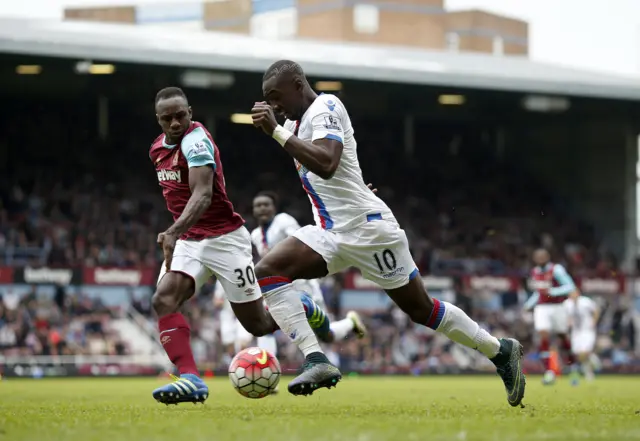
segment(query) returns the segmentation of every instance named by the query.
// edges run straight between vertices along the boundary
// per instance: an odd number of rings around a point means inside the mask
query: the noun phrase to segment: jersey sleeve
[[[556,264],[553,269],[553,274],[555,279],[560,286],[549,289],[549,294],[552,296],[562,296],[567,295],[574,291],[576,288],[575,284],[573,280],[566,270],[562,265]]]
[[[282,228],[284,232],[287,237],[292,236],[296,231],[300,229],[300,226],[296,219],[290,215],[286,214],[287,213],[282,213],[280,222],[282,222]]]
[[[332,95],[321,95],[322,102],[317,104],[314,114],[311,119],[312,129],[312,142],[319,139],[331,139],[343,143],[344,137],[343,121],[344,117],[344,113],[342,107],[336,97]]]
[[[181,149],[183,154],[187,161],[189,168],[194,167],[200,167],[210,165],[216,168],[214,150],[215,148],[212,142],[203,130],[196,129],[184,137],[181,144]]]

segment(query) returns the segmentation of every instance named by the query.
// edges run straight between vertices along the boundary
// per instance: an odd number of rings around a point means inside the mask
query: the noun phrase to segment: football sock
[[[162,317],[158,321],[158,326],[160,334],[160,341],[170,360],[177,368],[180,375],[185,374],[191,374],[200,376],[195,362],[190,343],[190,328],[184,316],[179,313],[173,313]]]
[[[277,356],[277,342],[276,337],[272,334],[263,336],[257,338],[257,346],[260,348],[265,350],[275,356]]]
[[[270,313],[283,332],[290,337],[303,353],[305,357],[310,354],[316,352],[322,352],[315,335],[307,320],[304,308],[300,300],[300,293],[294,289],[289,278],[277,277],[267,277],[259,280],[259,282],[262,292]]]
[[[490,359],[495,357],[499,353],[500,347],[500,341],[483,329],[464,312],[456,306],[450,303],[433,299],[434,307],[427,323],[427,326],[445,335],[453,341],[473,349],[477,350]]]
[[[570,366],[576,361],[574,355],[572,351],[570,338],[566,335],[560,335],[560,347],[564,354],[564,360],[566,364]]]
[[[344,340],[348,335],[354,328],[354,324],[352,320],[348,318],[346,318],[339,321],[335,321],[330,323],[330,328],[334,335],[335,341]]]
[[[551,370],[550,355],[550,346],[549,339],[545,337],[540,339],[539,346],[538,350],[540,359],[544,366],[545,371]]]

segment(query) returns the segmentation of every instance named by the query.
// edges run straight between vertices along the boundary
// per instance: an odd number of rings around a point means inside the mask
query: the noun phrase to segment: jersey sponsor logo
[[[547,290],[551,288],[552,288],[552,284],[550,281],[546,280],[535,280],[535,279],[530,281],[530,287],[535,290]]]
[[[331,115],[329,115],[324,117],[325,124],[324,125],[326,129],[331,130],[340,130],[340,127],[339,122],[337,118]]]
[[[179,170],[172,170],[162,169],[157,171],[157,174],[159,182],[170,181],[175,181],[179,183],[181,183],[182,182],[181,177],[181,171]]]

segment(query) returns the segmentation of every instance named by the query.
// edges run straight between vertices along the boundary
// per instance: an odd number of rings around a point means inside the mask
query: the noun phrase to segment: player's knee
[[[414,323],[424,325],[429,322],[434,305],[430,298],[429,301],[424,304],[422,308],[412,310],[406,312],[410,318]]]
[[[266,259],[262,259],[255,267],[255,273],[257,278],[260,279],[267,277],[276,276],[280,276],[284,274],[279,274],[279,268],[275,265]]]
[[[152,306],[157,315],[161,316],[175,312],[179,309],[183,302],[187,300],[193,293],[193,282],[189,280],[184,281],[179,278],[171,277],[168,275],[161,280],[152,298]]]
[[[166,290],[157,290],[154,294],[152,298],[152,305],[155,312],[160,316],[168,314],[176,311],[179,307],[179,301],[177,295]]]
[[[261,321],[255,320],[257,321],[250,321],[246,324],[243,323],[243,327],[251,334],[256,337],[261,337],[269,334],[273,332],[273,329],[265,323]]]

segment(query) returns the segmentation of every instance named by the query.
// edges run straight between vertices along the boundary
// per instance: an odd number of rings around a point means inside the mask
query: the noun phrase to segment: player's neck
[[[318,97],[318,94],[309,86],[308,85],[305,89],[303,97],[303,102],[302,115],[304,115],[308,109]]]

